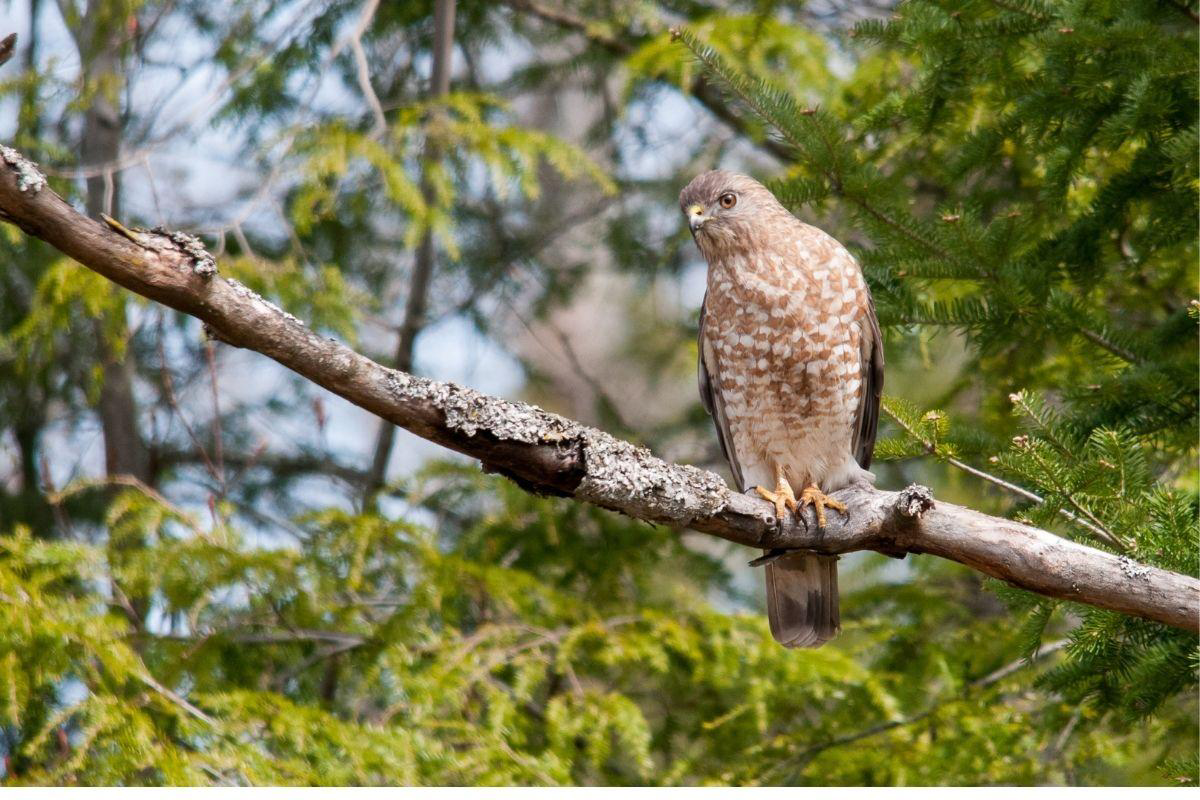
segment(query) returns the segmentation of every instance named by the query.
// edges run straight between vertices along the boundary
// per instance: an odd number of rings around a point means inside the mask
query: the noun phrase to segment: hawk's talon
[[[848,510],[846,505],[826,494],[815,485],[811,484],[802,491],[799,503],[800,508],[812,505],[816,517],[818,528],[824,530],[826,526],[825,508],[830,508],[848,515]]]
[[[774,492],[761,486],[755,486],[754,489],[760,496],[774,504],[777,518],[781,524],[784,518],[784,510],[788,509],[794,512],[799,508],[799,504],[790,485],[784,477],[781,470],[776,469],[776,476],[777,480]]]

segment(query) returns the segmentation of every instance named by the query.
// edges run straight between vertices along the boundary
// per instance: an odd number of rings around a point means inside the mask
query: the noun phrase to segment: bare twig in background
[[[223,436],[221,422],[221,414],[219,402],[218,373],[216,368],[214,346],[210,339],[204,343],[204,349],[206,362],[210,375],[210,382],[213,417],[213,435],[215,464],[217,472],[216,478],[224,493],[226,487],[223,445]]]
[[[160,364],[160,373],[164,396],[168,406],[179,420],[185,432],[200,456],[209,474],[217,484],[223,485],[223,473],[218,470],[201,441],[188,421],[186,416],[180,406],[174,388],[174,382],[169,369],[163,343],[164,337],[161,331],[162,321],[160,316],[160,331],[157,341],[157,353]]]
[[[382,105],[371,83],[371,77],[362,38],[372,21],[379,6],[379,0],[367,0],[364,4],[357,23],[352,31],[334,48],[331,57],[336,57],[341,51],[343,46],[348,43],[351,48],[355,61],[357,81],[375,119],[371,134],[374,137],[380,137],[388,129]]]

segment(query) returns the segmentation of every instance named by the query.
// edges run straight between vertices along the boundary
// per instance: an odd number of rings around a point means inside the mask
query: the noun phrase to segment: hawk
[[[748,176],[712,170],[696,177],[681,191],[680,204],[696,243],[708,264],[707,287],[699,325],[699,389],[704,406],[715,422],[720,443],[740,491],[753,491],[773,502],[781,521],[787,508],[801,517],[803,507],[812,506],[818,528],[826,527],[826,508],[846,513],[846,506],[826,494],[856,482],[873,481],[869,468],[875,442],[884,366],[883,343],[869,289],[854,257],[830,235],[795,218],[768,189]],[[804,551],[769,552],[764,559],[769,620],[773,636],[786,647],[817,647],[840,630],[836,557]],[[802,488],[798,499],[792,487]]]

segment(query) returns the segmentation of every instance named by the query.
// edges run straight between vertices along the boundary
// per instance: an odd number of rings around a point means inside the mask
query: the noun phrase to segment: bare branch
[[[336,57],[340,52],[344,44],[348,42],[354,57],[359,87],[372,111],[375,120],[371,135],[375,137],[381,137],[388,129],[382,105],[372,86],[370,70],[362,40],[375,15],[379,5],[379,0],[367,0],[363,5],[358,22],[347,38],[335,47],[332,55]]]
[[[6,156],[0,165],[0,217],[124,287],[202,320],[216,338],[263,354],[355,404],[423,438],[479,460],[485,470],[506,475],[528,490],[573,498],[646,521],[695,530],[759,549],[795,548],[835,554],[859,550],[926,553],[950,559],[1029,591],[1137,616],[1200,633],[1200,581],[1076,543],[1037,528],[945,503],[934,505],[927,493],[912,489],[897,493],[857,485],[835,494],[852,509],[847,517],[835,516],[823,533],[793,520],[777,521],[770,503],[730,491],[720,477],[695,467],[666,463],[647,450],[527,404],[486,396],[470,389],[385,368],[332,339],[324,337],[237,282],[213,274],[212,261],[178,234],[141,233],[131,238],[79,213],[50,189],[29,180],[36,169],[23,158]]]

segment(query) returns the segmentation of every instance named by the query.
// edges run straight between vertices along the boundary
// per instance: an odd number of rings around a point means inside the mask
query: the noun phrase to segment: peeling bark
[[[506,475],[530,491],[570,497],[647,521],[703,532],[758,549],[799,548],[832,554],[871,549],[889,554],[926,553],[953,560],[1026,590],[1142,617],[1200,633],[1200,580],[1138,563],[1029,526],[946,503],[936,503],[924,486],[893,493],[859,485],[834,494],[851,509],[849,515],[832,515],[824,532],[789,519],[777,521],[770,502],[729,490],[720,477],[695,467],[664,462],[645,449],[528,404],[491,397],[454,384],[430,380],[383,367],[334,340],[323,337],[245,287],[197,266],[197,253],[167,234],[143,240],[141,232],[124,234],[79,214],[51,190],[21,191],[19,167],[0,168],[0,216],[130,290],[198,318],[221,340],[265,355],[357,405],[428,440],[479,460],[486,470]]]

